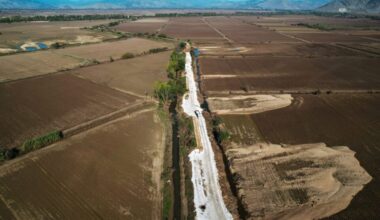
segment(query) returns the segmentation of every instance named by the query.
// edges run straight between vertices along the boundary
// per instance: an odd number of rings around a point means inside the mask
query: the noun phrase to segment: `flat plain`
[[[153,95],[154,83],[157,81],[165,81],[167,77],[166,68],[169,60],[170,52],[161,53],[149,55],[127,60],[123,60],[115,62],[104,64],[100,66],[95,66],[87,67],[71,71],[73,73],[90,80],[99,84],[106,85],[113,88],[142,96],[149,95]]]
[[[329,217],[331,219],[353,218],[358,219],[369,219],[377,216],[377,207],[380,202],[378,183],[380,175],[376,166],[380,153],[377,145],[380,141],[378,133],[379,127],[379,95],[373,92],[380,89],[380,79],[378,74],[379,64],[377,34],[378,21],[369,19],[328,18],[316,16],[267,16],[209,17],[203,18],[212,27],[219,31],[229,43],[209,42],[200,44],[201,53],[199,61],[201,91],[213,100],[216,96],[226,98],[231,97],[235,94],[244,95],[290,92],[293,99],[291,106],[256,114],[234,115],[219,115],[225,129],[230,133],[230,143],[223,146],[223,150],[235,149],[245,156],[241,157],[234,154],[226,155],[233,167],[232,172],[239,168],[233,165],[243,162],[250,164],[249,153],[252,146],[263,142],[298,148],[294,145],[304,144],[325,143],[327,147],[346,146],[355,154],[355,158],[373,179],[355,196],[347,208]],[[251,170],[245,164],[236,174],[235,186],[246,192],[250,191],[249,184],[251,173],[261,172],[257,166],[249,165]],[[306,201],[301,188],[289,193],[297,204],[302,204]],[[318,90],[331,91],[331,94],[301,95],[296,93],[311,93]],[[284,193],[284,204],[292,204]],[[249,200],[254,194],[247,193],[245,198]],[[343,93],[334,94],[335,90]],[[255,187],[259,184],[253,180]],[[271,201],[272,197],[264,201]]]
[[[166,47],[170,48],[173,45],[169,43],[135,38],[130,38],[130,39],[112,42],[107,42],[96,44],[92,44],[75,47],[69,47],[61,49],[42,51],[10,55],[6,56],[0,56],[0,64],[2,68],[0,70],[0,81],[7,81],[52,73],[60,71],[93,64],[96,62],[101,62],[108,61],[111,59],[120,59],[122,55],[128,52],[137,55],[144,52],[148,52],[150,49]]]
[[[60,74],[50,76],[0,84],[0,102],[2,107],[0,109],[0,130],[1,132],[0,145],[9,148],[18,146],[27,140],[53,131],[71,127],[125,107],[137,100],[137,97],[120,92],[107,87],[102,86],[69,74]]]
[[[202,82],[206,91],[220,91],[241,90],[245,88],[252,90],[272,90],[276,91],[283,90],[309,90],[325,89],[330,90],[339,89],[343,90],[360,89],[365,90],[380,89],[380,78],[378,72],[380,65],[380,58],[352,57],[319,57],[313,58],[295,57],[285,57],[260,56],[256,57],[235,57],[215,58],[213,57],[200,59],[202,77],[210,77],[209,75],[222,76],[220,77],[207,78]],[[228,78],[223,78],[223,75],[232,75]]]
[[[104,40],[116,38],[113,34],[107,33],[95,32],[83,29],[85,27],[89,27],[101,24],[106,24],[113,21],[111,20],[98,20],[96,21],[65,21],[43,22],[22,22],[9,24],[5,23],[0,23],[0,29],[2,33],[0,40],[0,48],[5,48],[16,49],[26,43],[37,42],[41,42],[48,45],[55,42],[65,42],[70,44],[77,43],[98,42]]]
[[[52,219],[100,219],[104,218],[121,219],[159,219],[161,211],[160,177],[165,139],[164,130],[153,110],[150,110],[126,117],[72,137],[43,150],[11,162],[0,167],[0,219],[38,219],[42,217]]]

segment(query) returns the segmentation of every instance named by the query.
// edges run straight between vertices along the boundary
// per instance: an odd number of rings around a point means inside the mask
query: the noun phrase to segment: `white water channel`
[[[196,211],[196,219],[203,220],[214,220],[233,219],[231,214],[227,209],[223,199],[221,189],[219,183],[218,171],[216,165],[214,154],[207,132],[206,122],[202,114],[202,110],[199,103],[197,95],[197,88],[192,67],[192,57],[188,51],[186,54],[186,64],[185,68],[186,72],[186,79],[189,92],[184,98],[182,105],[184,112],[195,119],[195,126],[198,126],[199,135],[196,136],[201,138],[202,149],[196,149],[190,153],[189,158],[192,164],[192,180],[194,191],[194,203]]]

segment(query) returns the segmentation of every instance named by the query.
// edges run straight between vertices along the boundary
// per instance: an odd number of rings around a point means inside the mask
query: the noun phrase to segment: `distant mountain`
[[[335,0],[319,8],[318,10],[322,11],[331,12],[363,12],[380,13],[380,0]]]
[[[18,9],[22,8],[35,9],[46,9],[53,8],[53,6],[49,4],[41,2],[37,0],[0,0],[0,10],[1,8],[6,9]]]
[[[318,8],[332,1],[330,0],[266,0],[259,4],[258,5],[263,8],[272,9],[276,9],[295,10],[310,10]]]
[[[251,9],[255,8],[278,9],[315,9],[327,3],[332,0],[0,0],[0,8],[17,9],[23,8],[24,9],[45,9],[49,8],[54,9],[63,9],[67,8],[80,9],[86,8],[101,9],[113,9],[118,8],[122,9],[129,8],[236,8]]]

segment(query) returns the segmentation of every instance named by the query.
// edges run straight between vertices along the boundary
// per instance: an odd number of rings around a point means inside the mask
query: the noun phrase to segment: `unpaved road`
[[[196,219],[206,219],[210,220],[217,219],[232,219],[232,215],[227,209],[223,199],[221,189],[219,183],[218,171],[216,165],[214,154],[207,132],[206,122],[201,112],[202,112],[197,96],[197,89],[192,68],[192,59],[190,53],[186,52],[186,76],[189,92],[188,96],[184,96],[182,107],[183,107],[185,113],[192,117],[196,120],[195,126],[199,128],[194,130],[200,133],[195,137],[200,137],[200,142],[202,145],[202,149],[197,149],[191,152],[189,156],[192,166],[192,179],[194,190],[194,201],[196,212]]]

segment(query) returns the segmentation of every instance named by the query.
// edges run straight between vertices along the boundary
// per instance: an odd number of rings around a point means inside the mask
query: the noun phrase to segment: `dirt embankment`
[[[208,100],[209,107],[212,112],[219,114],[247,114],[258,113],[276,109],[281,108],[288,106],[292,103],[292,96],[289,94],[282,94],[280,95],[258,95],[240,96],[218,97],[210,97]]]
[[[356,154],[347,147],[327,147],[324,143],[286,146],[262,143],[246,147],[238,147],[228,150],[226,153],[231,165],[231,171],[235,178],[239,195],[251,218],[278,219],[317,219],[329,216],[346,208],[352,199],[372,178],[360,165],[358,161],[354,156]]]
[[[253,145],[233,142],[223,147],[228,163],[231,177],[237,190],[237,196],[242,207],[247,214],[245,218],[260,219],[317,219],[330,216],[347,208],[353,198],[372,178],[361,165],[355,157],[355,152],[346,147],[328,147],[323,143],[284,146],[267,143],[254,142]],[[210,110],[218,114],[252,114],[274,110],[288,106],[294,101],[291,95],[256,95],[244,96],[212,97],[208,99]],[[232,132],[232,136],[236,134]]]

